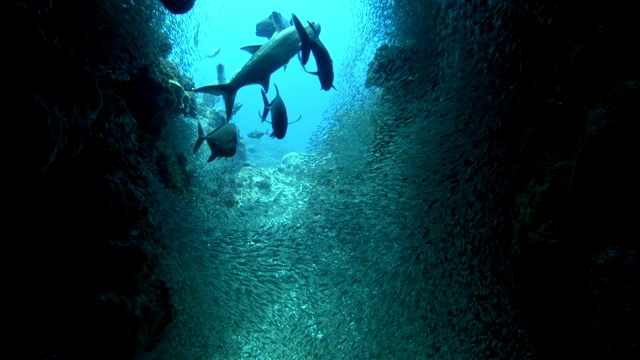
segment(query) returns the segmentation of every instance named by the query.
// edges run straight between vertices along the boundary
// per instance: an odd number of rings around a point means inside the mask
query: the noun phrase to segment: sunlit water
[[[357,29],[367,20],[360,4],[355,1],[351,4],[339,0],[318,2],[280,1],[276,3],[261,1],[236,1],[232,2],[199,0],[189,14],[178,16],[170,15],[170,32],[180,33],[180,41],[174,44],[172,56],[194,80],[197,87],[215,84],[217,79],[216,65],[224,64],[227,80],[248,61],[251,55],[240,49],[245,46],[264,44],[268,39],[256,36],[256,23],[265,18],[273,11],[278,11],[289,20],[293,12],[303,23],[307,21],[319,22],[322,26],[320,38],[330,52],[336,75],[334,85],[337,90],[321,91],[318,77],[305,73],[296,56],[291,60],[288,66],[277,71],[271,77],[271,84],[276,84],[286,105],[290,122],[301,116],[301,120],[289,127],[286,137],[282,140],[272,139],[266,136],[258,140],[247,138],[246,134],[254,130],[265,131],[270,129],[269,123],[261,123],[258,114],[263,108],[259,85],[250,85],[238,90],[236,101],[244,107],[232,118],[247,142],[247,147],[260,152],[261,146],[270,151],[275,148],[285,153],[290,151],[303,152],[307,150],[310,138],[321,122],[325,121],[325,112],[332,102],[339,101],[340,93],[347,88],[345,82],[354,80],[339,77],[343,68],[356,65],[347,63],[345,54],[355,48],[362,48],[361,43],[373,41],[358,35]],[[312,56],[306,67],[310,72],[316,70],[315,62]],[[270,86],[268,98],[272,99],[276,96],[275,86]],[[220,49],[219,54],[213,58],[206,57],[216,49]],[[221,100],[215,107],[224,107]],[[276,142],[276,144],[261,144],[266,142]]]

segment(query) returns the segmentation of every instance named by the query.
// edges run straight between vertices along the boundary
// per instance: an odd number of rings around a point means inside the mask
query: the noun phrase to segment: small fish
[[[271,119],[272,131],[270,135],[271,138],[283,139],[285,137],[289,123],[286,107],[280,95],[278,87],[274,84],[277,94],[275,98],[269,103],[265,92],[261,88],[264,103],[265,103],[263,116],[260,117],[265,121],[268,113],[271,112]],[[297,120],[291,123],[294,123],[300,120],[301,115]]]
[[[264,19],[259,21],[256,25],[256,30],[255,35],[261,37],[265,37],[270,40],[273,35],[276,31],[276,29],[270,17],[268,17]]]
[[[250,132],[246,135],[250,138],[257,139],[259,139],[266,134],[268,135],[268,132],[264,132],[256,130]]]
[[[195,47],[198,47],[199,43],[199,32],[200,26],[201,24],[199,23],[196,28],[194,36],[193,41]]]
[[[321,89],[327,91],[332,88],[335,89],[333,85],[334,77],[333,63],[328,51],[319,38],[319,33],[311,22],[308,22],[310,27],[316,37],[313,39],[309,37],[308,33],[298,18],[294,15],[291,16],[301,41],[301,61],[304,68],[309,58],[310,53],[312,52],[316,62],[317,69],[315,72],[305,71],[311,74],[318,76],[321,85]]]
[[[226,78],[225,69],[224,65],[220,63],[216,66],[217,74],[217,78],[218,84],[222,84],[226,83]]]
[[[195,154],[205,140],[210,148],[211,154],[207,161],[210,162],[219,157],[231,157],[235,155],[237,150],[238,137],[237,128],[234,124],[230,123],[223,124],[205,136],[205,135],[199,122],[198,125],[198,136],[193,151]]]
[[[280,68],[288,64],[289,60],[299,52],[301,48],[298,32],[294,27],[290,26],[280,32],[263,45],[248,46],[241,49],[251,52],[252,56],[230,81],[225,84],[210,85],[194,89],[193,92],[197,92],[208,93],[214,95],[221,95],[224,97],[227,120],[231,118],[236,95],[238,90],[246,85],[257,84],[261,85],[264,90],[268,92],[271,74]],[[314,39],[320,32],[320,24],[314,24],[315,31],[308,27],[306,29],[309,36]]]
[[[206,55],[203,59],[209,58],[212,59],[216,57],[220,53],[221,49],[219,48],[215,48],[210,54]]]
[[[281,13],[274,11],[273,11],[271,15],[269,17],[271,20],[276,30],[276,32],[279,32],[289,27],[290,25],[284,18]]]
[[[256,25],[256,36],[263,37],[270,39],[277,32],[281,31],[290,26],[284,19],[281,13],[274,11],[265,19],[259,21]]]

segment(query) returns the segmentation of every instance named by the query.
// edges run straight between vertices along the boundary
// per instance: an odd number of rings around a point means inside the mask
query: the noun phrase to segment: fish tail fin
[[[308,61],[310,56],[311,46],[311,40],[305,28],[295,14],[292,14],[292,18],[293,22],[298,34],[301,41],[301,57],[300,59],[303,66],[305,66]]]
[[[235,102],[235,100],[238,89],[234,86],[229,83],[224,84],[212,85],[198,88],[193,90],[193,92],[199,92],[206,93],[214,95],[222,95],[224,99],[225,103],[226,118],[228,122],[231,118],[233,114],[233,109]]]
[[[228,123],[233,114],[233,109],[235,104],[235,100],[237,92],[236,91],[231,92],[226,95],[223,95],[225,102],[225,109]]]
[[[196,153],[199,149],[204,141],[205,140],[205,136],[202,128],[200,123],[198,123],[198,136],[196,142],[194,146],[193,153]]]

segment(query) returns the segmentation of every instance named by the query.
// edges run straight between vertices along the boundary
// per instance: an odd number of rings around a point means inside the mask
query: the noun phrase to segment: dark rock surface
[[[12,311],[19,315],[10,323],[11,332],[19,341],[13,342],[15,358],[64,359],[86,358],[123,359],[131,358],[154,345],[174,314],[167,286],[157,275],[158,256],[164,245],[161,230],[152,218],[157,209],[155,189],[163,182],[178,188],[184,185],[180,179],[179,156],[156,146],[167,117],[194,112],[195,101],[183,92],[180,85],[191,86],[176,68],[164,59],[170,46],[164,36],[151,26],[162,23],[153,16],[153,8],[137,5],[124,10],[107,2],[75,3],[40,1],[19,1],[3,5],[2,37],[5,48],[5,74],[0,81],[0,96],[3,110],[7,111],[6,134],[5,190],[8,201],[4,202],[6,218],[5,239],[12,266],[8,269]]]
[[[223,177],[198,166],[201,188],[188,192],[194,169],[188,151],[165,141],[166,128],[182,129],[174,118],[205,113],[186,90],[194,84],[166,59],[172,47],[162,29],[161,2],[150,0],[114,6],[112,1],[76,2],[37,0],[2,4],[0,32],[4,49],[0,96],[4,117],[4,252],[10,352],[18,358],[55,359],[131,359],[153,348],[177,314],[173,290],[159,269],[168,238],[177,237],[172,254],[186,270],[171,281],[184,286],[182,328],[191,330],[165,343],[178,355],[187,347],[191,354],[243,354],[228,342],[236,329],[221,329],[212,319],[224,318],[233,324],[257,322],[282,288],[296,293],[301,310],[316,292],[334,302],[319,304],[313,314],[313,328],[329,327],[327,338],[306,337],[309,357],[357,350],[365,358],[507,359],[639,358],[637,331],[640,275],[636,226],[638,195],[634,131],[640,95],[639,56],[635,50],[636,12],[629,6],[598,1],[391,2],[383,13],[395,24],[394,42],[379,47],[365,84],[343,84],[340,88],[350,107],[336,109],[336,124],[322,141],[323,158],[308,157],[298,173],[294,156],[275,169],[287,177],[244,166],[244,157],[213,165],[239,177]],[[221,228],[217,219],[235,216],[236,224],[256,224],[261,218],[281,220],[277,227]],[[379,100],[361,99],[364,86],[378,89]],[[279,259],[284,280],[268,272],[272,259]],[[201,233],[186,226],[195,207]],[[210,289],[225,300],[225,306],[211,306]],[[193,234],[208,239],[188,254]],[[187,12],[194,2],[183,1],[173,12]],[[190,194],[176,207],[172,194]],[[288,181],[300,187],[300,193],[286,192]],[[211,264],[226,265],[230,271],[218,273]],[[174,224],[163,223],[167,213],[175,215]],[[304,293],[315,281],[324,287]],[[366,345],[352,334],[368,335]],[[250,351],[264,351],[257,340]],[[204,268],[212,278],[198,278]],[[248,252],[256,243],[264,250]],[[271,214],[263,206],[282,210]]]

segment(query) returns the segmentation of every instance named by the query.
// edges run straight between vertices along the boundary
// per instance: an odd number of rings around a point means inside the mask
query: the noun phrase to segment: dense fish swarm
[[[381,1],[363,6],[345,62],[353,66],[336,68],[339,90],[307,153],[286,153],[275,167],[255,167],[255,148],[240,137],[236,156],[207,163],[208,151],[192,153],[198,123],[215,129],[214,112],[182,90],[194,85],[180,70],[194,60],[188,50],[197,44],[191,33],[186,37],[176,16],[166,20],[159,1],[120,2],[105,0],[82,5],[47,1],[18,1],[9,13],[20,27],[1,30],[11,70],[0,81],[2,106],[20,111],[22,117],[8,122],[10,156],[6,165],[9,196],[7,253],[14,259],[7,295],[20,320],[8,322],[10,352],[21,358],[62,359],[78,358],[158,360],[225,359],[540,359],[640,357],[637,336],[639,287],[638,242],[632,237],[636,215],[625,207],[638,201],[631,122],[638,118],[638,57],[627,34],[635,34],[634,10],[599,2],[515,1]],[[188,54],[174,64],[167,59],[172,45]]]
[[[561,214],[578,209],[571,196],[588,196],[583,191],[569,196],[571,184],[588,181],[577,176],[574,161],[591,161],[586,151],[598,131],[613,121],[601,102],[615,102],[638,93],[638,85],[621,75],[610,81],[610,91],[599,87],[607,75],[584,74],[597,79],[593,85],[580,76],[580,62],[588,63],[596,53],[582,53],[600,26],[585,19],[580,25],[585,34],[565,33],[578,6],[547,4],[439,2],[417,3],[380,3],[367,9],[377,18],[390,17],[396,26],[387,30],[375,23],[361,23],[357,34],[371,40],[350,52],[348,63],[363,65],[339,70],[340,96],[316,138],[311,155],[300,156],[301,162],[293,172],[286,163],[267,170],[242,167],[234,177],[237,204],[229,210],[202,203],[208,216],[198,219],[208,230],[179,248],[196,248],[175,258],[183,275],[175,281],[187,304],[202,304],[182,311],[176,336],[159,348],[171,356],[237,358],[390,358],[407,359],[536,358],[557,357],[567,353],[600,353],[633,351],[623,323],[607,328],[620,336],[619,342],[603,338],[588,345],[565,345],[564,331],[578,332],[584,337],[597,337],[605,324],[584,328],[582,322],[598,321],[591,307],[581,302],[603,275],[594,276],[592,285],[564,286],[585,258],[595,272],[605,274],[619,261],[630,265],[614,289],[631,283],[636,266],[634,250],[605,244],[591,249],[576,247],[578,240],[564,232],[574,224]],[[590,294],[590,301],[599,302],[612,314],[627,307],[632,297],[612,302]],[[196,186],[198,193],[214,182],[207,174]],[[558,292],[567,299],[559,304],[551,300]],[[585,7],[584,16],[596,16],[597,10]],[[557,322],[562,313],[570,314],[570,320]],[[636,285],[626,293],[637,297]],[[585,234],[585,230],[574,228],[575,234]],[[581,86],[568,79],[581,79]]]

